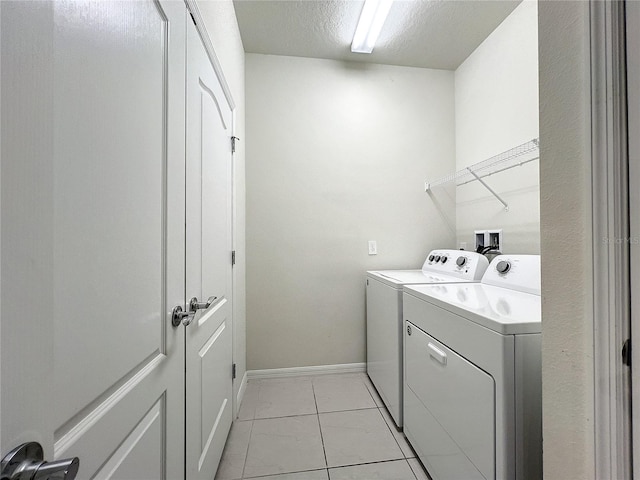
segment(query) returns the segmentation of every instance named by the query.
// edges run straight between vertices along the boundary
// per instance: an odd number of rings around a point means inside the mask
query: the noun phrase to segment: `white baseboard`
[[[326,365],[314,366],[298,367],[257,370],[250,370],[246,372],[247,379],[259,379],[276,378],[300,376],[317,375],[344,373],[362,373],[366,371],[366,363],[353,363],[349,364]]]

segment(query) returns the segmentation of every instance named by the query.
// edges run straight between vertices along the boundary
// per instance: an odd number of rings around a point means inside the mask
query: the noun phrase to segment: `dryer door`
[[[406,384],[418,401],[410,411],[405,411],[405,426],[422,445],[414,445],[430,474],[436,479],[495,479],[495,395],[494,381],[492,377],[411,323],[407,322],[405,351],[406,359]]]

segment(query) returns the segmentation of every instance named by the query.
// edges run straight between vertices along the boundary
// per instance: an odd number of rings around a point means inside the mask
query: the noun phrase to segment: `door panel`
[[[55,107],[57,121],[55,126],[56,158],[54,177],[54,364],[63,374],[56,382],[55,425],[62,426],[90,403],[100,399],[112,388],[164,353],[165,272],[163,258],[166,191],[164,180],[166,173],[165,143],[167,119],[167,22],[160,6],[149,2],[92,3],[82,4],[65,3],[55,8],[55,24],[74,26],[56,34],[56,49],[74,54],[58,55],[55,67],[56,88]],[[132,26],[114,34],[95,33],[96,24],[105,25],[124,19]]]
[[[28,323],[50,333],[40,358],[42,371],[48,371],[50,382],[31,394],[46,399],[44,408],[19,407],[13,402],[1,402],[4,435],[6,418],[15,418],[14,426],[3,439],[3,452],[17,439],[43,441],[47,459],[80,456],[79,478],[183,478],[184,453],[184,330],[171,327],[171,309],[176,304],[184,305],[184,95],[185,5],[179,2],[145,0],[136,2],[62,1],[36,4],[51,13],[39,30],[52,33],[50,92],[29,92],[52,102],[48,123],[52,156],[44,161],[28,155],[28,142],[15,146],[16,158],[2,162],[2,177],[13,169],[12,163],[23,162],[30,167],[20,178],[20,189],[29,192],[40,211],[35,221],[26,222],[22,236],[41,239],[33,259],[50,268],[42,281],[48,309],[24,310]],[[32,298],[40,295],[17,265],[9,280],[3,266],[3,307],[17,301],[5,295],[5,284],[17,284]],[[11,48],[31,42],[29,2],[15,2],[12,21],[23,21],[24,38],[13,41]],[[2,368],[3,398],[6,384],[19,391],[26,382],[21,372]],[[29,346],[28,334],[14,330],[9,338],[3,335],[3,356],[6,342]],[[28,215],[27,205],[3,205],[3,220],[17,214]],[[37,127],[36,117],[18,113],[13,119],[25,130]],[[3,77],[3,114],[5,97],[22,96],[17,82],[6,91]],[[15,256],[17,246],[7,248],[3,237],[2,256]],[[22,53],[22,62],[38,64],[41,59]],[[34,428],[29,426],[29,416],[39,417],[47,417]],[[32,262],[28,254],[20,259],[25,273]],[[7,66],[3,49],[2,72]]]
[[[187,218],[186,241],[187,248],[186,285],[187,298],[196,297],[201,301],[217,297],[208,309],[198,311],[193,321],[186,329],[186,393],[187,479],[212,478],[215,474],[232,420],[232,380],[231,221],[231,160],[232,112],[194,25],[189,22],[187,29],[187,187],[186,194]]]
[[[163,478],[162,451],[162,433],[164,429],[163,420],[164,412],[164,399],[160,399],[152,408],[141,421],[127,437],[105,464],[97,473],[94,478],[95,480],[112,478],[119,479],[134,479],[138,480]]]

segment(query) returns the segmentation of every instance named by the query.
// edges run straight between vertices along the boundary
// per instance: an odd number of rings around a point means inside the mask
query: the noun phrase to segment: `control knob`
[[[436,263],[440,261],[441,258],[440,255],[436,255],[435,257],[435,261]]]
[[[506,261],[499,261],[497,265],[496,266],[496,270],[501,274],[505,274],[510,270],[511,266],[510,262]]]
[[[460,267],[464,266],[467,262],[467,258],[463,256],[457,257],[456,264]]]
[[[430,255],[428,258],[428,259],[431,263],[433,261],[435,257],[434,255]]]
[[[441,263],[444,263],[442,264],[446,263],[446,262],[448,259],[448,257],[444,256],[442,256],[441,259]]]

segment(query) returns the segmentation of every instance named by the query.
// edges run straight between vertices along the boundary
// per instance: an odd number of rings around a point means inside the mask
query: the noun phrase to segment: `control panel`
[[[489,264],[487,258],[483,255],[474,252],[458,250],[448,250],[444,249],[431,251],[422,267],[422,271],[427,273],[447,275],[451,275],[473,281],[480,281]]]
[[[540,295],[540,255],[500,255],[494,258],[482,279],[482,283],[507,288],[514,290]]]

